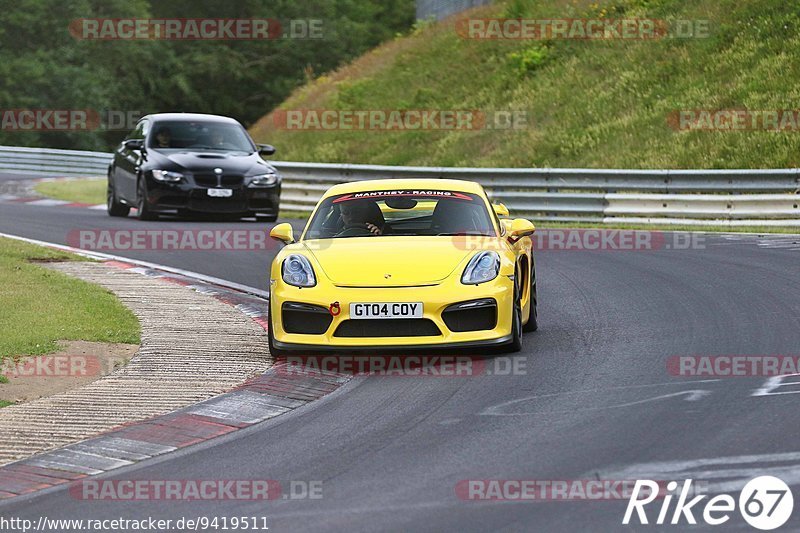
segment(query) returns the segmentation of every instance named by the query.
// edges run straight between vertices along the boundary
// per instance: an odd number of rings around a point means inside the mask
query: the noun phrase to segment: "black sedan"
[[[260,156],[275,153],[273,146],[255,144],[243,126],[234,119],[212,115],[180,113],[164,113],[145,116],[115,151],[113,163],[109,166],[107,204],[109,216],[126,217],[133,206],[141,220],[157,219],[160,212],[180,214],[203,213],[262,217],[268,221],[276,221],[279,210],[281,178],[276,169]]]

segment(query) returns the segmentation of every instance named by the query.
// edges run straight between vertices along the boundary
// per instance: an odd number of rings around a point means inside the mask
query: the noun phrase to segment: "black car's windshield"
[[[411,190],[393,190],[389,191],[368,191],[329,197],[322,202],[310,223],[304,239],[344,238],[348,237],[474,235],[494,236],[495,231],[485,203],[480,196],[463,192],[432,190],[423,191]]]
[[[154,125],[150,135],[148,147],[158,149],[174,149],[207,150],[253,152],[255,148],[248,136],[242,127],[237,124],[218,122],[190,121],[174,121],[172,122],[159,122]]]

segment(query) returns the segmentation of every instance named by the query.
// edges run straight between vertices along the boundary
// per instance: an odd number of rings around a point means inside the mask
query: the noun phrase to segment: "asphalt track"
[[[538,251],[540,331],[525,336],[524,373],[462,377],[358,377],[329,397],[234,435],[114,472],[106,479],[264,479],[323,482],[323,498],[273,501],[137,502],[79,501],[63,487],[0,504],[0,516],[31,518],[155,518],[264,516],[271,531],[488,531],[617,531],[658,529],[652,526],[622,526],[625,501],[463,501],[454,490],[461,479],[566,480],[650,478],[664,480],[692,478],[731,488],[761,474],[777,475],[792,485],[797,505],[786,530],[800,530],[800,411],[796,394],[752,395],[765,385],[766,377],[737,377],[711,381],[671,376],[666,366],[670,356],[800,354],[800,245],[791,237],[774,238],[706,236],[694,248],[635,251]],[[217,227],[255,229],[267,225],[255,223],[155,222],[108,218],[103,211],[4,204],[0,204],[0,231],[63,244],[70,229]],[[115,252],[266,289],[266,270],[274,250],[258,252]],[[753,531],[735,511],[727,524],[711,529]],[[660,504],[652,504],[649,515],[654,521]],[[800,387],[782,387],[780,392],[800,391]]]

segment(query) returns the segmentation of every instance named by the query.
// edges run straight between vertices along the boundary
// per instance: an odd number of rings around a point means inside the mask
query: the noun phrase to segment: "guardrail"
[[[14,174],[50,176],[69,176],[106,175],[108,166],[112,158],[111,153],[68,150],[16,147],[0,146],[0,170]]]
[[[286,210],[309,212],[327,189],[337,183],[382,178],[444,178],[472,180],[482,184],[494,201],[505,203],[513,215],[539,220],[574,222],[751,226],[800,226],[800,169],[750,170],[609,170],[587,169],[533,169],[418,167],[307,163],[274,161],[284,178],[281,207]],[[0,171],[56,176],[105,175],[112,154],[48,149],[0,147]]]

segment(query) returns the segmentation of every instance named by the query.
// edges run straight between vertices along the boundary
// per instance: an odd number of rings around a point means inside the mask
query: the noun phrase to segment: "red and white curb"
[[[145,421],[128,425],[91,439],[0,467],[0,499],[8,499],[104,473],[240,430],[289,412],[332,392],[348,381],[351,376],[328,374],[306,374],[293,370],[291,376],[279,368],[286,363],[279,363],[264,374],[246,383],[234,391],[220,395],[195,405]]]
[[[0,467],[0,500],[14,498],[127,466],[222,436],[285,414],[329,394],[347,382],[353,375],[345,374],[308,372],[298,369],[286,372],[286,362],[276,362],[267,372],[248,381],[231,391],[170,413],[139,422],[128,424],[84,441],[40,454]],[[246,314],[261,326],[267,328],[268,301],[263,296],[263,291],[242,287],[235,284],[218,285],[187,272],[179,273],[158,269],[154,265],[130,262],[120,258],[106,259],[105,264],[180,284],[208,294]],[[33,241],[64,250],[70,247]]]

